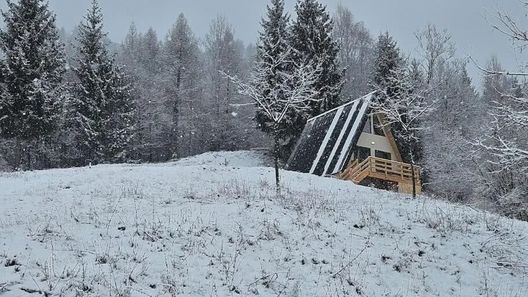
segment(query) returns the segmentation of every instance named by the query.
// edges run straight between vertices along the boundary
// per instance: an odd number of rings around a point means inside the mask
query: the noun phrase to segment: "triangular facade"
[[[360,183],[369,178],[380,179],[398,185],[401,192],[410,192],[409,187],[419,181],[419,168],[403,163],[397,144],[389,128],[382,124],[384,115],[375,114],[370,107],[376,93],[372,93],[352,101],[308,120],[296,147],[289,160],[287,166],[288,170],[324,176],[334,176]]]

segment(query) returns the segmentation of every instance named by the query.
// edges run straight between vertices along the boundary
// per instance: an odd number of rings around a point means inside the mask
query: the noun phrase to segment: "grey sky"
[[[430,23],[449,30],[455,40],[459,57],[474,56],[482,65],[493,55],[497,55],[505,66],[517,70],[517,66],[526,62],[523,55],[513,50],[511,42],[499,33],[491,28],[491,24],[496,22],[496,10],[510,11],[526,24],[524,12],[519,0],[345,0],[320,0],[333,12],[339,2],[350,8],[357,20],[363,21],[373,34],[388,30],[407,53],[415,53],[417,44],[413,33]],[[131,23],[135,22],[139,30],[144,31],[151,26],[163,37],[167,30],[175,21],[178,14],[182,12],[187,16],[196,35],[201,38],[207,32],[210,20],[219,14],[226,16],[233,25],[239,38],[246,42],[255,42],[260,19],[265,11],[268,0],[101,0],[105,18],[105,25],[111,39],[117,42],[122,41]],[[59,26],[69,30],[78,24],[90,3],[90,0],[50,0],[51,6],[57,15]],[[286,0],[288,8],[292,12],[296,0]],[[471,66],[470,71],[475,78],[479,77],[478,70]],[[0,0],[0,8],[6,8],[5,0]]]

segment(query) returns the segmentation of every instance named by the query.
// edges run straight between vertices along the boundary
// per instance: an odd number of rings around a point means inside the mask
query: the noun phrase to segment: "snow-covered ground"
[[[208,154],[168,164],[99,166],[88,168],[0,174],[0,296],[346,296],[528,296],[528,224],[498,217],[488,213],[425,198],[414,200],[395,194],[357,186],[347,182],[288,172],[284,173],[284,197],[276,198],[273,183],[273,170],[262,166],[262,158],[254,152]]]

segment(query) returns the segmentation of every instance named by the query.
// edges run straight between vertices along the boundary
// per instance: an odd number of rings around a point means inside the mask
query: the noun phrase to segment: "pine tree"
[[[140,159],[151,162],[168,160],[172,155],[171,149],[168,144],[170,140],[167,136],[170,129],[170,115],[165,105],[164,92],[164,72],[162,60],[162,53],[161,44],[158,39],[157,33],[150,27],[145,34],[139,33],[133,24],[130,28],[118,57],[118,61],[122,61],[129,77],[133,77],[135,88],[137,92],[136,104],[137,108],[136,116],[137,127],[136,131],[135,144],[136,152]]]
[[[290,34],[289,43],[292,48],[292,57],[294,68],[299,69],[308,66],[313,69],[318,69],[319,77],[313,86],[318,95],[311,108],[305,115],[298,115],[292,118],[290,127],[288,132],[289,138],[288,142],[282,144],[284,156],[289,156],[306,123],[307,118],[318,115],[341,104],[340,98],[340,94],[344,84],[342,72],[338,67],[338,58],[339,46],[332,36],[333,32],[333,23],[325,7],[316,0],[299,0],[296,5],[296,10],[297,18],[293,23],[290,29]],[[290,73],[295,73],[296,69],[292,69]]]
[[[0,132],[3,137],[29,142],[28,150],[37,141],[42,140],[53,133],[57,127],[57,111],[61,103],[59,99],[63,85],[62,81],[65,68],[63,52],[63,46],[60,42],[60,36],[55,24],[55,15],[49,10],[48,3],[43,0],[21,0],[17,3],[8,0],[8,10],[2,13],[5,23],[5,27],[0,27],[0,47],[3,57],[0,63],[2,68],[1,83],[4,87],[0,99]],[[31,168],[31,151],[26,151],[28,156],[27,165]]]
[[[315,86],[321,100],[317,105],[313,106],[311,115],[314,116],[340,105],[340,93],[343,86],[342,71],[338,67],[338,61],[337,57],[339,50],[338,43],[332,38],[333,28],[333,23],[325,7],[316,0],[299,0],[296,5],[297,20],[292,24],[290,43],[293,49],[293,57],[296,64],[301,65],[305,64],[310,65],[314,68],[320,67],[321,71],[319,80]]]
[[[72,118],[69,122],[69,127],[78,131],[76,142],[82,157],[81,163],[94,162],[105,162],[125,161],[129,152],[129,145],[134,134],[134,103],[131,85],[121,69],[115,65],[115,61],[108,53],[105,42],[106,35],[103,31],[103,17],[97,1],[93,0],[92,6],[80,27],[78,55],[77,65],[75,72],[79,81],[76,85],[70,106]]]
[[[211,127],[210,144],[210,150],[231,150],[240,149],[239,143],[241,142],[240,132],[235,125],[234,116],[236,114],[232,104],[235,102],[236,93],[236,89],[231,82],[223,73],[234,76],[240,74],[242,54],[236,42],[233,28],[224,17],[218,17],[211,23],[209,33],[206,35],[205,44],[206,65],[208,94],[211,105],[211,117],[215,124]]]
[[[180,14],[176,23],[170,31],[167,40],[164,45],[163,54],[163,86],[164,86],[166,106],[169,106],[170,114],[172,119],[170,133],[169,137],[173,155],[178,156],[182,155],[183,145],[181,142],[187,131],[182,130],[182,111],[185,110],[189,114],[184,114],[186,124],[190,124],[192,115],[190,114],[193,110],[193,104],[196,99],[196,92],[198,88],[199,74],[197,71],[199,50],[197,41],[184,15]]]
[[[142,50],[139,58],[144,68],[148,73],[153,74],[159,72],[159,64],[160,44],[156,33],[153,28],[149,28],[142,38],[141,46]]]
[[[398,72],[398,68],[403,67],[403,59],[401,58],[400,51],[396,43],[387,31],[386,33],[379,35],[378,42],[376,48],[376,56],[372,81],[374,89],[385,88],[392,82],[397,81],[391,78]],[[393,91],[388,89],[388,95],[390,96]]]
[[[135,73],[140,66],[140,62],[142,51],[141,53],[142,47],[142,35],[138,32],[136,27],[134,23],[132,23],[126,36],[124,42],[122,46],[122,52],[121,57],[123,57],[123,62],[127,69],[133,69]]]

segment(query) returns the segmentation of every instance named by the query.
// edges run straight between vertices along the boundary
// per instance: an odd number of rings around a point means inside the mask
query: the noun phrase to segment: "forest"
[[[326,7],[316,0],[298,0],[292,15],[285,10],[284,0],[268,0],[266,13],[260,22],[259,39],[247,45],[237,38],[235,29],[225,17],[219,16],[210,22],[209,32],[204,36],[196,36],[184,14],[176,15],[174,25],[163,36],[151,29],[141,33],[133,23],[123,41],[110,40],[104,27],[105,15],[96,0],[73,32],[58,28],[55,15],[45,0],[8,0],[8,9],[2,12],[3,24],[0,28],[0,170],[10,171],[89,166],[98,164],[163,162],[212,151],[235,151],[269,147],[277,158],[277,165],[286,163],[308,119],[373,91],[378,92],[376,107],[389,114],[406,159],[424,169],[424,190],[427,195],[498,212],[509,217],[528,220],[528,87],[526,73],[504,69],[497,58],[492,56],[484,66],[468,57],[460,58],[455,44],[449,32],[432,24],[409,33],[415,36],[420,49],[415,53],[404,52],[389,31],[376,35],[343,4],[335,8]],[[512,17],[498,12],[496,20],[496,34],[504,34],[504,41],[521,47],[528,44],[528,32]],[[483,85],[476,85],[468,73],[468,67],[479,67]]]

